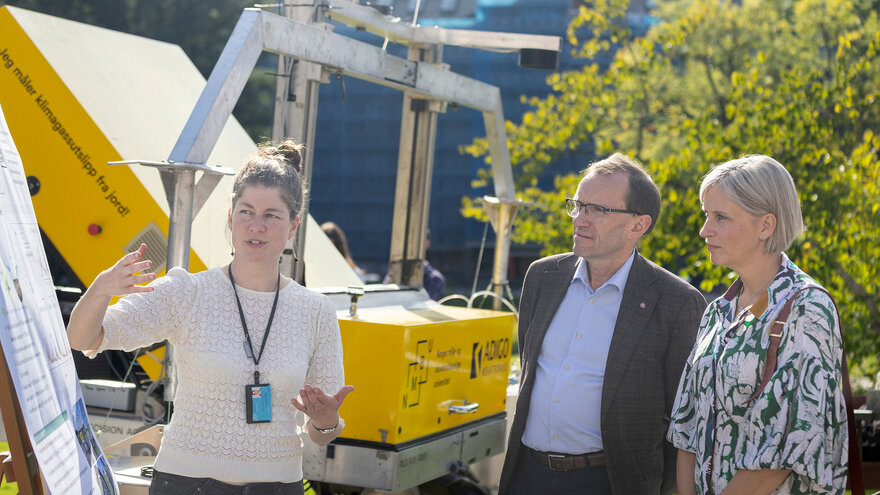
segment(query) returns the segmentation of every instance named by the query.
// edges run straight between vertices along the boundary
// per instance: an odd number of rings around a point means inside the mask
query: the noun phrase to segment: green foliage
[[[699,181],[712,165],[746,154],[769,154],[786,166],[797,183],[808,233],[787,252],[791,258],[830,290],[839,303],[849,352],[859,359],[875,352],[880,341],[880,315],[877,280],[880,276],[880,113],[880,24],[876,7],[869,0],[747,0],[741,3],[680,0],[660,2],[655,14],[659,21],[642,37],[633,36],[625,27],[626,0],[604,0],[581,6],[567,33],[576,56],[588,59],[613,50],[613,61],[606,69],[593,62],[578,70],[553,74],[546,79],[553,92],[546,97],[529,99],[532,108],[518,124],[508,123],[511,158],[523,199],[541,206],[522,209],[515,224],[514,241],[542,243],[545,254],[571,250],[570,221],[562,212],[561,199],[575,191],[578,176],[557,177],[551,192],[536,188],[538,175],[551,171],[554,159],[594,144],[600,156],[619,151],[641,160],[661,188],[664,208],[655,230],[640,248],[647,256],[685,276],[699,278],[704,291],[730,282],[734,274],[710,263],[698,231],[703,222],[697,193]],[[463,150],[477,157],[486,153],[486,140],[478,140]],[[471,200],[465,199],[464,215],[477,216]]]

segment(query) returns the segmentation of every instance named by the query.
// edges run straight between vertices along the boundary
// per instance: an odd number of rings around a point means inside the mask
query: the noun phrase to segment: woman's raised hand
[[[147,247],[143,242],[136,251],[127,254],[111,267],[99,274],[89,289],[96,295],[111,297],[121,296],[133,293],[141,293],[154,291],[152,287],[137,285],[153,281],[156,277],[156,273],[139,273],[153,266],[151,260],[142,260]]]
[[[102,342],[104,334],[102,326],[103,317],[112,298],[133,293],[151,292],[154,288],[136,285],[154,280],[157,276],[153,273],[145,274],[138,273],[153,266],[150,260],[141,260],[146,250],[146,245],[142,243],[137,250],[122,257],[116,264],[99,274],[72,311],[68,324],[68,339],[72,348],[79,350],[97,350]]]

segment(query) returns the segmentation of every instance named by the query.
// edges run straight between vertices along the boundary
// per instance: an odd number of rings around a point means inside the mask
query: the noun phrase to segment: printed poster
[[[0,107],[0,342],[7,361],[33,448],[49,492],[53,494],[91,494],[104,495],[119,494],[113,474],[90,425],[54,288],[26,180],[26,173]]]

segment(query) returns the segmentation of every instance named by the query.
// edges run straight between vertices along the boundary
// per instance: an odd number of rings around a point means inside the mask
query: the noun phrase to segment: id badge
[[[245,399],[246,405],[246,413],[247,423],[262,423],[271,422],[272,418],[271,411],[271,388],[269,384],[254,384],[252,385],[246,385],[246,395]]]

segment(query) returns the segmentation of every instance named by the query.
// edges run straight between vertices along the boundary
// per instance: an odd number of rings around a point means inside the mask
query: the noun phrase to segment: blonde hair
[[[773,158],[763,155],[748,155],[721,164],[712,169],[702,180],[699,193],[702,200],[706,190],[717,185],[732,201],[752,215],[761,216],[769,213],[776,217],[776,229],[765,241],[764,253],[781,252],[788,248],[791,244],[805,229],[798,197],[794,181],[786,169]]]

